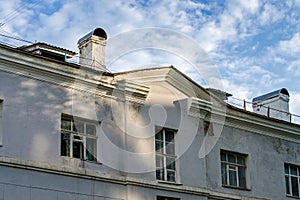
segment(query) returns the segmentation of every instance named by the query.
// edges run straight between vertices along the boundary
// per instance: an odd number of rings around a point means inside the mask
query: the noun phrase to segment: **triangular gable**
[[[214,101],[224,105],[224,102],[204,88],[198,84],[179,70],[172,66],[167,66],[169,67],[164,67],[144,69],[129,71],[126,72],[116,73],[115,76],[118,79],[125,79],[129,81],[138,82],[146,85],[151,87],[151,84],[159,83],[163,82],[170,85],[175,88],[183,94],[188,98],[192,97],[195,98],[202,99],[208,101]]]

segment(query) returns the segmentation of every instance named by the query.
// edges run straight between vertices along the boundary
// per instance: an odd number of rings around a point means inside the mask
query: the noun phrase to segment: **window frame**
[[[3,101],[4,103],[3,99],[0,99],[0,147],[4,146],[3,145],[3,140],[2,142],[3,136]]]
[[[180,198],[170,197],[158,195],[156,198],[156,200],[180,200]]]
[[[288,163],[284,163],[284,168],[285,184],[286,196],[296,198],[300,198],[300,166],[298,165]],[[299,194],[294,195],[293,192],[292,178],[296,178],[298,186],[297,189],[298,190],[297,193]],[[293,174],[291,171],[291,169],[292,167],[296,169],[296,174]],[[288,168],[288,173],[287,170],[287,166]],[[288,178],[288,182],[287,181]],[[288,183],[288,185],[286,184]]]
[[[248,184],[247,177],[247,159],[248,155],[240,153],[223,150],[220,151],[221,171],[221,182],[223,187],[227,187],[246,190],[249,190],[247,184]],[[229,160],[229,156],[233,157],[235,158],[235,162]],[[234,183],[231,183],[231,178],[233,175]],[[223,160],[222,155],[223,153],[225,156],[225,160]],[[225,165],[225,170],[223,173],[223,168]],[[242,179],[243,183],[240,183]],[[237,160],[240,159],[240,161]],[[222,174],[225,173],[227,174]]]
[[[156,179],[160,181],[164,181],[174,183],[176,183],[178,178],[177,177],[177,164],[176,159],[177,161],[176,151],[176,147],[175,140],[177,131],[173,129],[162,127],[156,127],[155,138],[154,137],[155,143],[155,157],[156,175]],[[172,140],[168,141],[166,136],[166,132],[172,132],[173,134]],[[162,144],[162,148],[157,148],[158,143]],[[161,139],[158,139],[158,134],[162,134],[162,135]],[[173,173],[173,178],[169,178],[168,176]],[[161,160],[159,161],[161,161],[159,165],[158,164],[159,157]],[[158,172],[161,176],[162,174],[161,179],[158,175]],[[172,153],[168,153],[167,151],[172,151]],[[169,159],[171,162],[166,161]],[[161,171],[162,169],[162,173],[161,175]]]
[[[99,121],[98,123],[94,121],[85,119],[78,117],[63,114],[61,117],[60,124],[60,133],[61,137],[60,142],[60,155],[66,157],[79,159],[84,161],[97,162],[97,149],[98,133]],[[70,123],[69,128],[71,129],[64,129],[63,126],[63,122],[64,120],[68,122],[69,121]],[[77,142],[77,149],[79,146],[79,156],[75,155],[74,154],[75,148],[74,144],[76,144]],[[88,126],[93,127],[94,127],[94,134],[90,134],[88,130]],[[76,127],[78,130],[80,128],[74,124],[79,124],[83,125],[83,131],[77,130],[76,131]],[[88,151],[88,142],[90,139],[90,145],[93,149],[92,152]],[[67,137],[68,142],[69,143],[63,143],[63,139],[66,135]],[[90,159],[87,157],[91,156],[92,158]],[[64,144],[67,146],[63,147]]]

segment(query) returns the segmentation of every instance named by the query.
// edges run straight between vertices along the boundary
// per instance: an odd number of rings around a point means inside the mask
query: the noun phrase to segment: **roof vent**
[[[291,115],[289,111],[289,94],[287,90],[288,89],[283,88],[254,98],[253,97],[252,103],[253,111],[256,113],[268,116],[273,118],[280,119],[286,121],[290,121],[290,117]]]

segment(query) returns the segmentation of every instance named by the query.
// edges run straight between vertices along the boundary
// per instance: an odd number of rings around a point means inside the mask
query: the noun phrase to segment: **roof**
[[[279,96],[281,95],[279,94],[283,94],[289,96],[289,94],[286,88],[282,88],[282,89],[277,90],[263,95],[253,98],[252,102],[258,102],[273,98]]]
[[[46,43],[40,42],[29,45],[23,46],[16,48],[18,49],[33,53],[34,53],[39,50],[45,50],[50,52],[54,52],[58,54],[64,55],[70,58],[71,57],[73,57],[77,53],[63,48],[51,45]]]

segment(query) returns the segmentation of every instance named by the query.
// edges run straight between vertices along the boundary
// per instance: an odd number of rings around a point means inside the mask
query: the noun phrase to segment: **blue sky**
[[[290,108],[292,113],[300,114],[300,58],[300,0],[273,1],[261,0],[194,1],[188,0],[175,1],[171,0],[153,0],[148,1],[136,0],[117,0],[113,1],[97,0],[54,0],[42,1],[0,0],[0,23],[5,24],[0,27],[0,34],[11,34],[26,40],[44,42],[69,49],[78,52],[77,45],[78,39],[95,28],[100,27],[105,28],[109,38],[113,38],[125,32],[148,27],[157,28],[165,28],[189,38],[198,44],[207,54],[211,59],[220,75],[217,82],[222,85],[222,89],[241,99],[250,100],[254,97],[283,87],[287,88],[291,95]],[[175,55],[160,51],[143,50],[132,53],[115,64],[110,70],[115,72],[150,66],[173,65],[194,79],[197,79],[196,74],[188,66],[186,62]],[[16,46],[27,44],[1,37],[0,41],[7,42]]]

